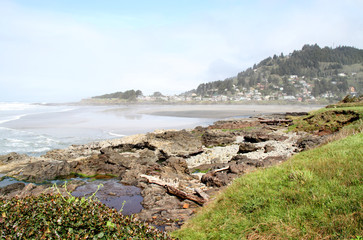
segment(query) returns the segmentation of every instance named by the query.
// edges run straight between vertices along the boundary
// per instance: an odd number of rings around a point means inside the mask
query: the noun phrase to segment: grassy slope
[[[332,142],[319,148],[297,154],[282,165],[259,171],[246,175],[238,179],[212,203],[203,209],[179,231],[172,234],[181,239],[323,239],[349,239],[358,235],[363,236],[363,183],[363,132],[338,141]]]

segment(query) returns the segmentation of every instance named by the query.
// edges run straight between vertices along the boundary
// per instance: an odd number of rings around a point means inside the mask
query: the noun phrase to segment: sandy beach
[[[256,115],[261,114],[282,113],[289,112],[307,112],[324,107],[320,105],[169,105],[167,106],[157,106],[151,109],[147,110],[141,110],[139,113],[143,114],[159,116],[179,117],[194,118],[208,118],[217,119],[237,117],[247,117]]]
[[[157,129],[186,129],[193,128],[197,126],[206,126],[216,121],[231,118],[245,118],[260,114],[291,112],[302,112],[309,111],[320,108],[320,106],[296,105],[109,105],[105,106],[77,106],[73,107],[65,106],[37,106],[28,110],[26,109],[7,113],[10,115],[4,115],[2,123],[0,119],[0,154],[5,154],[11,152],[15,152],[36,155],[44,154],[45,152],[55,148],[64,148],[73,144],[83,144],[95,141],[117,138],[129,135],[151,132]]]

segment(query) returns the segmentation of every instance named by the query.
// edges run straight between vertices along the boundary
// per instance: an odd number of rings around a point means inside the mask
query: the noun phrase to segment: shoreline
[[[145,114],[159,116],[181,117],[196,118],[210,118],[218,120],[222,120],[228,118],[251,117],[262,114],[280,114],[288,112],[308,112],[319,109],[323,106],[320,105],[171,105],[167,107],[160,107],[152,110],[146,111],[140,111],[141,114]]]
[[[38,183],[74,174],[90,177],[101,176],[116,178],[120,183],[140,188],[140,194],[143,198],[141,212],[136,214],[137,218],[155,225],[164,226],[167,231],[176,229],[192,216],[197,209],[222,189],[227,186],[237,177],[262,167],[268,167],[281,163],[301,149],[297,143],[304,136],[293,133],[286,133],[286,120],[284,115],[277,121],[272,120],[277,116],[266,115],[267,119],[276,125],[272,126],[260,118],[243,118],[231,120],[226,119],[218,121],[206,127],[197,127],[187,130],[157,130],[150,133],[127,136],[122,138],[95,142],[82,145],[73,145],[65,149],[52,150],[40,157],[31,157],[26,155],[12,154],[0,156],[0,172],[22,181]],[[7,193],[5,197],[37,195],[41,193],[54,191],[44,185],[27,184],[29,185],[15,183],[17,187],[11,190],[0,190]],[[71,192],[84,183],[72,180],[69,184]],[[117,194],[116,190],[106,188],[106,194]],[[172,109],[185,114],[185,108]],[[275,112],[274,107],[271,111]]]

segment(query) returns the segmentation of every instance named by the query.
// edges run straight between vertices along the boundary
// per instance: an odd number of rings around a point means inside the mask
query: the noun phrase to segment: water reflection
[[[122,208],[122,212],[124,215],[128,215],[140,212],[142,209],[141,203],[143,199],[141,195],[141,190],[134,186],[130,186],[124,185],[115,180],[101,181],[103,180],[96,180],[91,182],[87,182],[86,184],[79,187],[74,191],[72,193],[73,196],[80,197],[88,197],[92,195],[97,189],[99,184],[103,185],[95,195],[100,201],[109,207],[114,208],[118,211]]]

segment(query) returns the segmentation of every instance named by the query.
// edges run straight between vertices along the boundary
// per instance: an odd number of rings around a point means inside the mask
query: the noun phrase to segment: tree
[[[143,94],[141,90],[137,90],[136,93],[136,97],[143,96]]]
[[[319,96],[321,91],[320,88],[320,84],[318,80],[315,80],[314,82],[314,86],[312,90],[312,94],[314,97],[318,97]]]
[[[158,92],[154,92],[152,96],[155,97],[163,97],[163,94],[162,93],[157,91]]]

